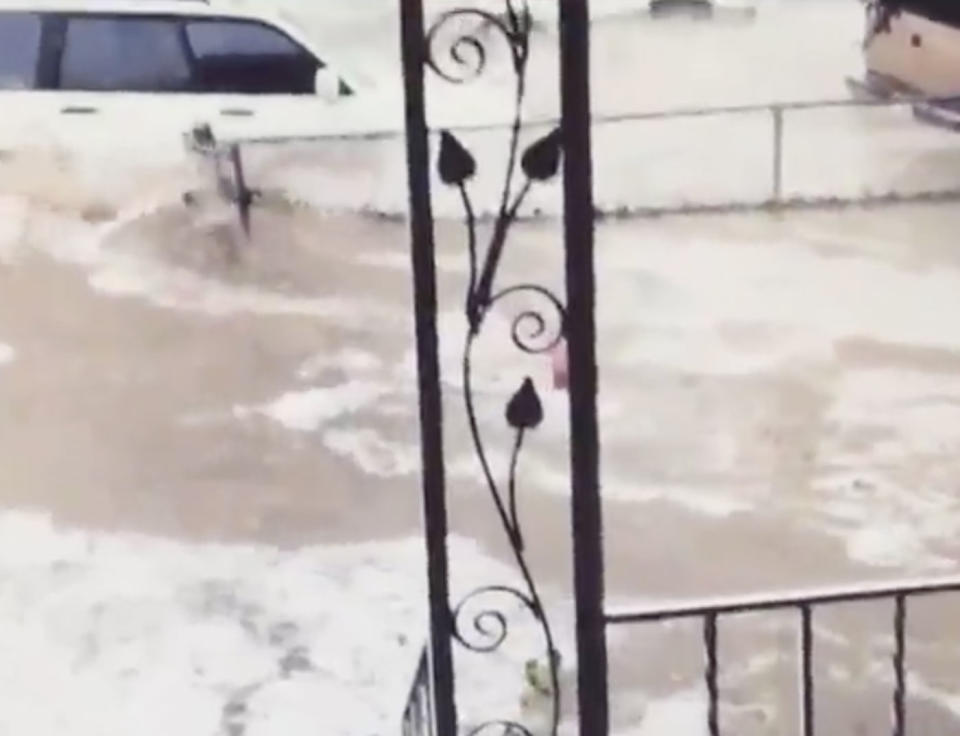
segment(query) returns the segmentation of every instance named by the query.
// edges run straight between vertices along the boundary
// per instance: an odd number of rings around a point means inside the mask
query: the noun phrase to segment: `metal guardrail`
[[[919,191],[867,191],[847,196],[802,196],[785,194],[784,138],[789,114],[797,112],[836,109],[913,107],[917,118],[916,105],[941,105],[957,102],[960,98],[913,96],[903,95],[885,99],[837,98],[722,106],[693,107],[596,115],[592,118],[595,128],[623,123],[758,114],[766,114],[771,122],[769,183],[766,196],[754,199],[705,202],[692,201],[660,206],[629,205],[597,211],[597,217],[622,218],[642,218],[678,214],[722,214],[742,212],[841,208],[846,207],[949,201],[960,201],[960,186]],[[364,132],[351,132],[292,137],[258,137],[220,141],[220,145],[240,147],[250,145],[341,141],[369,141],[402,139],[404,132],[398,129],[383,129]],[[507,123],[496,122],[451,126],[449,130],[464,134],[497,131],[508,127]],[[557,117],[547,117],[526,121],[525,129],[550,129],[558,125]]]
[[[813,637],[813,616],[816,608],[831,605],[869,601],[888,600],[893,603],[894,654],[892,660],[894,679],[892,736],[904,736],[907,688],[906,677],[906,625],[908,600],[916,597],[960,592],[960,578],[954,578],[910,582],[899,584],[872,584],[839,589],[789,593],[781,595],[763,595],[670,604],[637,611],[607,612],[605,619],[607,625],[640,624],[694,618],[702,619],[705,657],[706,664],[704,677],[708,698],[707,726],[710,736],[720,736],[719,713],[718,621],[720,617],[783,610],[796,610],[799,614],[801,683],[800,692],[801,735],[815,736],[814,719],[815,697],[813,667],[814,654]]]
[[[432,715],[433,710],[430,688],[428,649],[425,645],[420,656],[402,718],[402,736],[435,736]]]
[[[779,111],[783,112],[837,108],[899,107],[924,103],[929,104],[945,104],[957,101],[960,97],[898,95],[890,98],[866,99],[852,97],[786,101],[719,106],[697,106],[592,115],[593,125],[601,125],[626,122],[704,117]],[[293,140],[304,142],[331,140],[368,140],[402,138],[404,134],[403,128],[383,128],[377,130],[328,133],[292,138],[266,136],[246,138],[237,142],[248,143],[281,143]],[[510,121],[498,121],[444,126],[431,125],[433,133],[443,129],[458,133],[482,132],[508,130],[511,125]],[[524,119],[524,129],[553,129],[559,125],[560,119],[555,116]]]
[[[622,207],[606,211],[596,211],[597,220],[611,219],[652,218],[673,215],[720,215],[750,212],[779,212],[813,210],[836,210],[855,207],[862,208],[878,207],[887,205],[956,202],[960,201],[960,188],[950,188],[903,193],[896,191],[878,194],[867,192],[860,195],[847,197],[828,196],[812,197],[798,196],[774,198],[758,201],[736,201],[712,203],[685,203],[672,206],[654,207]]]
[[[753,201],[733,201],[710,203],[683,203],[669,206],[651,207],[624,207],[616,211],[602,214],[617,217],[651,217],[675,214],[722,214],[756,211],[776,211],[814,209],[834,209],[855,206],[875,206],[893,204],[960,201],[960,187],[910,192],[889,191],[877,193],[868,191],[854,196],[784,196],[784,133],[786,116],[792,112],[838,109],[911,107],[915,118],[920,118],[917,105],[942,105],[959,102],[957,97],[933,97],[902,95],[884,99],[843,98],[696,108],[680,108],[671,110],[595,116],[594,125],[613,124],[635,121],[649,121],[766,113],[771,119],[771,166],[769,194],[765,199]],[[924,118],[926,124],[930,124],[929,118]]]

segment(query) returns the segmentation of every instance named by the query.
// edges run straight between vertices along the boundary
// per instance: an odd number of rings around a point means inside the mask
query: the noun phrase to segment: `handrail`
[[[907,691],[906,642],[907,602],[913,597],[960,592],[960,576],[895,583],[872,583],[840,588],[778,594],[766,594],[665,604],[639,610],[604,614],[606,625],[649,623],[694,618],[702,619],[705,660],[704,681],[708,699],[706,725],[709,736],[721,736],[719,715],[720,699],[720,680],[718,634],[718,619],[723,616],[795,609],[799,614],[800,691],[799,696],[800,732],[805,736],[815,736],[814,641],[813,617],[816,607],[866,601],[889,600],[893,603],[892,618],[894,649],[892,659],[893,681],[892,706],[892,736],[904,736]]]
[[[709,614],[725,615],[793,608],[806,604],[812,606],[874,600],[893,597],[898,595],[913,596],[952,592],[960,592],[960,577],[951,577],[893,583],[870,583],[853,586],[790,592],[778,595],[764,594],[698,600],[691,602],[673,602],[633,611],[609,613],[605,616],[609,624],[641,623],[666,619],[697,617]]]
[[[600,210],[595,214],[599,218],[642,218],[672,215],[722,214],[763,211],[775,212],[814,209],[833,209],[854,206],[875,206],[888,204],[950,202],[960,201],[960,188],[953,186],[915,191],[869,191],[847,195],[824,195],[785,191],[786,180],[784,146],[787,113],[826,109],[882,108],[914,105],[914,114],[919,103],[960,102],[960,97],[901,96],[890,99],[873,99],[837,98],[709,107],[612,114],[593,116],[594,125],[617,124],[630,121],[651,121],[753,113],[767,113],[771,120],[770,163],[766,193],[757,198],[708,201],[692,201],[673,204],[623,205],[613,209]],[[403,137],[402,130],[375,130],[364,132],[321,134],[314,136],[232,138],[217,140],[219,150],[249,145],[335,141],[371,141]],[[452,127],[457,131],[474,131],[497,130],[503,126],[499,123],[482,123]],[[556,118],[540,118],[526,124],[531,127],[556,125]]]
[[[800,111],[821,109],[894,107],[922,104],[942,104],[960,101],[960,95],[948,96],[919,96],[901,95],[892,98],[864,99],[851,97],[843,98],[827,98],[718,106],[697,106],[593,115],[592,120],[595,125],[614,124],[623,122],[689,118],[770,112],[778,109],[782,111]],[[400,128],[382,128],[365,131],[354,131],[339,133],[320,133],[316,135],[287,137],[277,136],[265,136],[231,140],[228,142],[253,143],[311,142],[325,140],[374,140],[403,137],[404,131]],[[510,127],[510,121],[497,121],[480,123],[431,126],[431,132],[438,132],[442,129],[465,133],[504,130]],[[528,119],[524,124],[532,128],[551,128],[559,125],[559,118],[552,116]]]

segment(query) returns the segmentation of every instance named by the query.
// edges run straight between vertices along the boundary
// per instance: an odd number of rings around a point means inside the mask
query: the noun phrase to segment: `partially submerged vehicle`
[[[0,100],[4,111],[0,119],[0,150],[28,147],[88,148],[99,143],[119,151],[130,145],[156,153],[182,147],[182,135],[197,125],[208,124],[222,137],[250,137],[316,130],[336,115],[332,112],[357,92],[356,86],[297,26],[281,15],[235,2],[205,2],[201,0],[0,0]]]
[[[954,0],[866,0],[866,28],[863,44],[866,73],[861,81],[849,80],[855,93],[881,99],[915,98],[914,111],[917,117],[926,122],[953,129],[960,129],[960,4]]]
[[[244,209],[250,202],[236,141],[294,138],[355,130],[363,121],[377,120],[371,91],[335,61],[290,18],[279,12],[240,0],[0,0],[0,153],[5,157],[28,157],[34,161],[52,161],[68,177],[82,171],[87,182],[121,173],[126,178],[182,165],[186,162],[213,160],[219,188]]]

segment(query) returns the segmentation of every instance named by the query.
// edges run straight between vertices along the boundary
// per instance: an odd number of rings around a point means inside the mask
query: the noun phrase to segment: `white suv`
[[[96,152],[156,161],[183,156],[183,135],[200,125],[208,125],[220,140],[313,135],[347,125],[340,111],[353,105],[358,92],[356,83],[334,68],[298,27],[283,16],[234,2],[195,0],[0,0],[0,152],[21,149]]]

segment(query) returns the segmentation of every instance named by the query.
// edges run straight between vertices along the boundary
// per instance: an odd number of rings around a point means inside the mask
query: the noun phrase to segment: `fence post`
[[[447,536],[448,522],[446,507],[442,404],[441,400],[434,230],[431,200],[429,144],[425,107],[425,80],[426,44],[422,0],[399,0],[402,57],[405,93],[405,124],[410,203],[410,218],[419,393],[423,506],[427,559],[430,634],[429,643],[429,686],[432,723],[438,736],[455,736],[457,728],[452,650],[453,623],[449,600]]]
[[[605,736],[609,733],[606,631],[604,613],[604,569],[599,471],[599,431],[597,413],[598,372],[596,363],[593,182],[591,140],[590,59],[588,0],[563,0],[559,3],[562,128],[564,152],[564,238],[568,317],[567,333],[569,369],[573,545],[576,618],[580,736]]]
[[[773,182],[772,201],[775,203],[780,203],[782,198],[783,148],[783,116],[784,110],[782,106],[778,105],[774,105],[770,107],[773,117]]]

